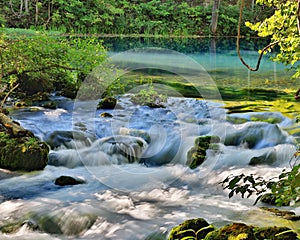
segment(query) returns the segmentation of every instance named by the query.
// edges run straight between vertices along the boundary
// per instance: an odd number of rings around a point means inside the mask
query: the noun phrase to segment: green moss
[[[13,222],[15,223],[10,223],[0,227],[0,231],[3,233],[10,234],[18,231],[22,225],[22,222]]]
[[[249,120],[254,121],[265,122],[273,124],[279,123],[283,120],[280,118],[273,117],[265,118],[263,116],[259,117],[258,116],[254,116]]]
[[[146,89],[142,89],[137,93],[131,97],[131,101],[137,104],[151,107],[152,108],[157,108],[164,107],[163,103],[164,104],[167,100],[167,97],[164,95],[160,94],[156,91],[152,85],[151,85]]]
[[[220,229],[212,232],[208,233],[204,239],[207,240],[227,240],[232,239],[239,240],[237,239],[250,240],[255,240],[252,230],[252,227],[242,223],[232,223],[234,224],[227,225]]]
[[[117,103],[117,99],[113,97],[107,97],[103,99],[99,102],[99,103],[97,107],[97,109],[114,109]]]
[[[236,117],[226,116],[226,120],[231,123],[234,124],[242,124],[248,121],[246,118],[242,118]]]
[[[192,239],[203,239],[206,235],[209,232],[213,231],[214,227],[213,226],[208,224],[205,220],[201,218],[196,218],[198,219],[194,219],[188,220],[177,226],[172,229],[169,236],[168,240],[174,240],[179,239],[183,240]]]
[[[206,156],[206,151],[208,148],[212,149],[216,151],[218,150],[218,145],[216,144],[220,142],[220,138],[217,136],[201,136],[195,139],[195,145],[188,151],[187,156],[187,165],[192,169],[194,169],[201,165],[204,161]]]
[[[19,170],[28,171],[41,170],[47,165],[49,148],[45,143],[39,141],[37,138],[31,137],[13,138],[9,135],[4,132],[0,132],[0,167],[11,170]]]

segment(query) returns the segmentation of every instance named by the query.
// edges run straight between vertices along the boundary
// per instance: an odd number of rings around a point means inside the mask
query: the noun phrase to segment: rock
[[[225,226],[220,229],[211,232],[206,235],[205,240],[223,240],[227,239],[248,240],[263,240],[267,239],[280,240],[297,240],[297,234],[292,230],[288,228],[284,227],[269,227],[263,228],[251,226],[241,223],[234,223]]]
[[[68,176],[61,176],[55,180],[55,185],[64,186],[69,185],[73,185],[84,184],[85,182],[84,180],[76,178],[78,179],[75,179],[75,178]]]
[[[15,138],[4,132],[0,132],[0,168],[8,169],[13,171],[17,170],[28,171],[41,170],[47,165],[48,159],[49,147],[45,143],[40,141],[34,137],[26,137],[28,136],[23,137]]]
[[[288,139],[288,135],[282,130],[280,128],[277,124],[271,124],[263,122],[247,122],[238,126],[234,125],[228,125],[226,128],[226,135],[224,141],[224,145],[239,146],[242,144],[247,146],[249,149],[255,148],[259,149],[267,147],[276,146],[276,145],[286,143]],[[219,129],[222,131],[224,129]],[[219,133],[222,134],[222,132]]]
[[[151,138],[148,132],[143,130],[138,129],[128,128],[122,127],[124,128],[120,128],[119,133],[121,135],[129,135],[131,136],[143,138],[147,143],[150,143],[151,142]]]
[[[17,102],[13,105],[18,108],[24,107],[28,105],[24,102],[20,101]]]
[[[264,228],[254,228],[253,230],[255,239],[262,240],[268,239],[285,240],[294,240],[298,239],[296,233],[290,229],[286,227],[268,227]]]
[[[249,165],[254,166],[258,165],[267,164],[269,165],[275,162],[276,162],[277,158],[275,150],[271,150],[267,152],[266,152],[259,156],[253,157],[250,160]]]
[[[214,231],[211,232],[206,235],[205,240],[222,240],[229,239],[248,240],[255,240],[255,238],[252,229],[254,227],[241,223],[232,223],[234,224],[227,225],[222,228],[218,230]]]
[[[300,216],[295,214],[295,213],[291,211],[287,211],[276,209],[278,208],[273,208],[261,207],[261,209],[267,211],[285,219],[293,221],[297,221],[300,220]]]
[[[107,118],[111,118],[114,116],[112,114],[105,112],[104,112],[100,114],[100,117]]]
[[[169,235],[168,240],[198,240],[202,239],[207,240],[263,240],[267,239],[278,240],[296,240],[297,236],[296,232],[286,227],[266,227],[262,228],[260,227],[256,227],[242,223],[235,223],[229,224],[219,229],[215,229],[212,225],[208,224],[205,219],[200,218],[188,220],[177,226],[172,229]]]
[[[214,230],[214,227],[206,222],[207,221],[202,218],[197,218],[199,219],[194,219],[188,220],[177,226],[172,229],[169,236],[168,240],[187,239],[198,239],[202,239],[210,232]]]
[[[187,162],[186,164],[192,169],[194,169],[201,165],[204,161],[206,156],[206,151],[209,147],[213,147],[212,144],[215,144],[220,142],[220,138],[217,136],[201,136],[195,139],[195,145],[188,151],[187,156]]]
[[[48,101],[46,102],[41,104],[42,107],[50,109],[56,109],[57,108],[57,104],[53,101]]]
[[[75,140],[79,141],[85,145],[86,146],[90,146],[92,142],[92,141],[96,140],[94,136],[90,134],[86,134],[85,132],[75,131],[55,131],[45,136],[44,140],[51,148],[52,149],[62,146],[64,146],[68,148],[76,148],[76,144],[72,144],[71,141]]]
[[[99,103],[97,107],[97,109],[113,109],[115,108],[117,103],[117,99],[113,97],[107,97],[103,99],[99,102]]]

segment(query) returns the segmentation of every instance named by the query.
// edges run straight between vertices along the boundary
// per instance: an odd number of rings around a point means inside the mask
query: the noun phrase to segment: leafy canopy
[[[297,1],[283,0],[256,0],[257,4],[267,5],[265,6],[273,7],[275,10],[274,14],[270,17],[256,23],[245,22],[247,23],[245,24],[253,30],[258,32],[258,36],[263,37],[270,37],[272,42],[278,42],[280,50],[273,59],[274,61],[281,62],[292,67],[292,68],[296,70],[294,77],[300,77],[300,30],[297,25],[300,19],[299,12],[299,7]]]

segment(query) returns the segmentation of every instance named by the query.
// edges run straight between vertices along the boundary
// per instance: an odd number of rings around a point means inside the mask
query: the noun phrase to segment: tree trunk
[[[22,16],[23,10],[23,0],[21,0],[20,3],[20,14],[19,12],[20,16]]]
[[[211,30],[213,35],[216,35],[217,29],[218,18],[218,14],[219,8],[220,0],[214,0],[213,3],[212,13]]]
[[[29,13],[29,0],[25,0],[25,12],[28,13]]]
[[[39,2],[40,1],[36,0],[35,11],[35,24],[39,23],[38,22],[39,8]]]

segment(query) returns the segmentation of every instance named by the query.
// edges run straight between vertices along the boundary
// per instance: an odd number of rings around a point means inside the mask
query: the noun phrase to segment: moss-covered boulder
[[[32,171],[37,170],[41,170],[47,165],[49,148],[44,142],[40,142],[37,138],[31,136],[17,137],[13,137],[9,134],[0,130],[0,168],[12,170]]]
[[[215,229],[213,225],[208,224],[203,218],[194,219],[188,220],[177,226],[172,229],[169,235],[168,240],[198,240],[202,239],[207,240],[267,240],[294,240],[298,239],[296,232],[286,227],[256,227],[242,223],[235,223],[229,224],[219,229]]]
[[[206,235],[205,240],[226,240],[230,239],[241,240],[255,240],[255,238],[252,229],[254,227],[241,223],[232,223],[234,224],[227,225],[220,229],[209,233]]]
[[[213,231],[207,234],[204,239],[207,240],[266,240],[264,239],[273,240],[297,240],[297,234],[292,230],[286,227],[269,227],[263,228],[251,226],[241,223],[233,223],[228,225],[227,225],[218,230]]]
[[[115,108],[117,103],[117,99],[113,97],[105,97],[107,98],[103,98],[99,103],[97,107],[97,109],[113,109]]]
[[[217,136],[200,136],[195,139],[195,143],[193,147],[188,151],[187,156],[187,162],[186,164],[192,169],[194,169],[201,165],[204,161],[206,156],[206,150],[210,147],[215,149],[214,146],[217,148],[217,144],[216,146],[215,144],[220,142],[220,138]]]
[[[188,220],[177,226],[172,229],[168,238],[168,240],[172,240],[183,239],[187,240],[188,239],[202,239],[210,232],[214,230],[214,227],[208,223],[202,218],[196,218],[198,219],[194,219]]]

